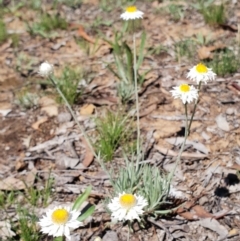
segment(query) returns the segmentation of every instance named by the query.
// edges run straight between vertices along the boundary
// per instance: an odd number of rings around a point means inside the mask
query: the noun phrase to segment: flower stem
[[[50,80],[53,84],[64,101],[75,122],[83,135],[88,145],[91,150],[91,151],[96,158],[97,158],[97,156],[88,137],[83,128],[80,124],[70,105],[68,101],[64,95],[61,90],[58,86],[56,82],[52,76],[49,77]]]
[[[52,240],[55,241],[65,241],[65,236],[63,235],[61,236],[56,237]]]
[[[131,240],[130,239],[130,232],[131,224],[129,220],[128,222],[128,230],[127,241]]]
[[[197,105],[199,101],[199,97],[195,102],[193,111],[191,117],[190,122],[188,128],[188,136],[190,133],[190,129],[192,124],[193,118],[195,114]],[[198,87],[198,93],[200,90],[201,86],[201,82],[200,80]]]
[[[103,169],[108,175],[111,181],[112,180],[113,180],[112,174],[108,171],[105,165],[99,156],[100,155],[97,155],[86,133],[83,128],[79,122],[70,105],[68,101],[64,95],[54,79],[54,76],[49,76],[49,79],[52,83],[64,101],[68,109],[72,116],[80,131],[83,135],[91,151],[95,158]]]
[[[189,130],[188,127],[188,118],[187,103],[184,105],[185,109],[185,118],[186,116],[185,122],[186,120],[185,127],[185,132],[184,139],[182,143],[180,151],[179,151],[175,165],[169,176],[169,184],[171,183],[173,176],[179,163],[180,162],[182,153],[184,149],[187,138],[189,133],[188,130]]]
[[[140,125],[139,108],[138,90],[137,75],[137,71],[136,48],[136,37],[134,31],[133,34],[133,46],[134,64],[134,79],[135,91],[136,107],[137,125],[137,160],[136,169],[138,169],[140,156]]]

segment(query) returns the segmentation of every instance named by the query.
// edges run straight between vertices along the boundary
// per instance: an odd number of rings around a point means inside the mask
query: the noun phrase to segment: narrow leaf
[[[95,210],[95,206],[92,206],[88,208],[83,214],[79,216],[77,220],[81,222],[82,221],[83,221],[92,214]]]
[[[64,241],[63,236],[59,236],[61,237],[56,237],[52,240],[55,241],[63,241],[63,239]]]
[[[124,66],[120,59],[119,58],[116,54],[114,54],[115,60],[119,74],[121,77],[124,82],[125,80],[125,83],[128,83],[127,76],[126,78]]]
[[[134,78],[133,65],[133,55],[131,50],[129,46],[125,43],[124,42],[123,46],[126,52],[127,58],[127,68],[128,80],[132,83],[134,82]]]
[[[142,34],[140,46],[138,59],[137,64],[137,70],[138,70],[142,63],[144,58],[144,50],[146,39],[146,32],[143,32]]]
[[[108,64],[106,67],[120,80],[121,80],[121,78],[112,67]]]
[[[92,188],[90,185],[82,194],[78,196],[78,197],[74,203],[72,210],[78,210],[80,208],[84,201],[86,201],[91,192]]]

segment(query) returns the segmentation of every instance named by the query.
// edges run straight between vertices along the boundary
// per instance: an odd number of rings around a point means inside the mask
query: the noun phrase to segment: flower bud
[[[41,76],[45,77],[48,77],[49,75],[53,74],[53,65],[50,64],[46,61],[42,63],[39,68],[39,72],[38,72]]]

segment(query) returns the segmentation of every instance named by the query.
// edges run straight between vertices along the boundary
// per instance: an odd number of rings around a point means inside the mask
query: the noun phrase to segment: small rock
[[[25,156],[28,157],[32,156],[31,155],[31,152],[25,152]]]
[[[102,239],[102,241],[118,241],[119,240],[117,236],[116,232],[112,231],[108,231],[104,236]]]
[[[227,115],[233,115],[235,113],[235,109],[230,107],[230,108],[227,109],[226,112]]]
[[[72,117],[70,113],[66,112],[61,112],[57,117],[58,122],[61,123],[67,122],[71,121]]]
[[[83,107],[81,107],[80,111],[80,115],[88,116],[94,113],[95,109],[95,106],[92,104],[88,104],[84,105]]]
[[[213,126],[207,126],[206,131],[212,133],[216,133],[217,126],[215,125],[211,125]]]
[[[52,129],[50,131],[50,135],[53,135],[55,131],[56,130]]]
[[[94,241],[102,241],[102,240],[99,236],[95,238]]]
[[[38,103],[41,107],[41,111],[45,112],[49,115],[48,116],[52,117],[53,116],[57,116],[58,114],[58,107],[54,99],[52,99],[46,96],[45,96],[40,99],[39,99]]]
[[[202,135],[202,136],[205,140],[209,140],[211,138],[207,133],[203,131],[201,135]]]
[[[218,127],[219,128],[224,131],[229,131],[230,129],[230,127],[227,121],[225,116],[222,114],[218,115],[215,119]]]
[[[205,196],[201,197],[199,200],[199,204],[202,206],[209,201],[207,197]]]

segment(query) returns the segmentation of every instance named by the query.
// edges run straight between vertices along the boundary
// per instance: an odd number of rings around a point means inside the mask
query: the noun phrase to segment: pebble
[[[209,140],[211,138],[207,133],[203,131],[201,135],[202,135],[202,136],[205,140]]]
[[[102,241],[118,241],[118,238],[116,232],[112,231],[107,231],[107,232],[102,239]]]
[[[62,113],[58,114],[57,119],[59,123],[62,123],[71,121],[72,117],[70,113],[66,112],[60,112]]]
[[[226,114],[229,115],[233,115],[235,113],[235,109],[230,107],[226,110]]]
[[[96,241],[101,241],[103,240],[99,237],[97,237],[93,240]]]

